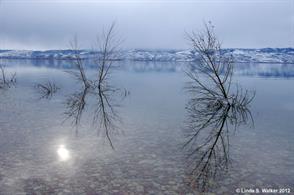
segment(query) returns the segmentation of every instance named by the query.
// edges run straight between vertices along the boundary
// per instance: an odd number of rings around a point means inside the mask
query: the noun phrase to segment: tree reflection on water
[[[191,168],[191,183],[202,191],[206,191],[214,179],[218,178],[224,172],[228,169],[230,162],[230,133],[231,129],[235,130],[239,125],[253,122],[249,108],[255,94],[242,89],[239,85],[232,86],[232,80],[234,64],[231,56],[224,56],[222,52],[220,43],[214,33],[214,27],[211,23],[207,23],[203,32],[197,33],[193,33],[188,36],[192,44],[192,49],[200,56],[200,61],[196,63],[191,64],[191,66],[186,72],[190,80],[186,88],[191,97],[186,106],[187,116],[187,125],[185,131],[187,138],[183,148],[187,151],[189,164]]]
[[[76,51],[73,61],[76,71],[67,71],[72,75],[73,75],[82,86],[80,90],[67,97],[66,104],[66,112],[67,118],[73,118],[73,124],[77,127],[79,124],[86,106],[91,101],[88,99],[93,99],[95,103],[91,104],[92,108],[94,107],[93,119],[93,123],[104,129],[104,134],[109,142],[110,146],[114,149],[114,146],[111,139],[111,135],[118,131],[116,123],[121,121],[115,108],[119,106],[119,101],[128,95],[128,91],[124,89],[118,88],[110,84],[110,77],[115,57],[117,45],[119,41],[115,39],[114,32],[114,24],[112,24],[108,31],[102,34],[102,39],[97,43],[99,51],[94,61],[97,69],[97,75],[93,80],[89,79],[85,72],[84,66],[84,59],[81,59],[77,38],[71,43],[73,51]]]

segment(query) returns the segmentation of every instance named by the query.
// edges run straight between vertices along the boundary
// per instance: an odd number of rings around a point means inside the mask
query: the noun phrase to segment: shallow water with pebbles
[[[93,124],[91,108],[95,105],[90,102],[86,105],[79,128],[73,126],[64,114],[66,97],[77,90],[79,86],[62,68],[38,67],[28,64],[21,66],[21,62],[12,62],[10,71],[17,71],[17,86],[0,92],[0,194],[190,194],[198,194],[200,190],[198,186],[191,184],[191,170],[193,163],[182,148],[186,140],[183,131],[186,116],[185,107],[188,98],[183,89],[187,80],[184,74],[176,69],[172,70],[143,68],[138,70],[138,67],[150,65],[138,62],[137,69],[126,68],[114,71],[111,82],[116,86],[125,88],[131,93],[120,104],[117,110],[121,120],[117,126],[117,132],[111,136],[115,149],[110,148],[101,126]],[[293,119],[294,79],[274,78],[248,76],[248,70],[245,75],[239,74],[234,78],[245,88],[256,91],[256,96],[250,108],[254,119],[254,125],[242,125],[230,133],[230,156],[231,160],[228,170],[209,180],[210,185],[209,192],[219,194],[234,194],[237,188],[263,187],[284,188],[293,188],[294,174],[294,144]],[[41,81],[52,80],[62,89],[50,99],[39,99],[38,94],[32,86]],[[90,69],[87,74],[94,75],[94,71]]]

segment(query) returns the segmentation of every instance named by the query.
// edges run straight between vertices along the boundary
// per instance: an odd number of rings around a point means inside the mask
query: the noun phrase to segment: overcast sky
[[[202,27],[204,21],[212,21],[216,28],[216,32],[224,47],[250,48],[273,47],[294,47],[294,0],[193,0],[147,0],[80,0],[2,0],[0,7],[0,49],[67,49],[69,40],[76,34],[84,48],[90,48],[97,34],[116,20],[118,34],[124,39],[123,47],[127,49],[133,48],[164,49],[169,48],[182,49],[189,48],[185,36],[185,32],[196,31]]]

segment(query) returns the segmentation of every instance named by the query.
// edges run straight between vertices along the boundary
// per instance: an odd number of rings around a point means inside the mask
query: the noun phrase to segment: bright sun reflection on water
[[[57,151],[58,157],[60,161],[66,161],[70,159],[70,154],[69,150],[64,146],[66,145],[59,145]]]

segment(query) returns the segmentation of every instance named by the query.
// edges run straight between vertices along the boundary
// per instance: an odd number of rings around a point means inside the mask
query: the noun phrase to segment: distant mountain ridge
[[[223,49],[224,55],[232,55],[236,62],[268,63],[294,63],[294,48],[265,48],[257,49],[229,48],[227,49]],[[198,54],[190,50],[157,50],[134,49],[130,50],[119,51],[116,56],[117,56],[114,60],[145,61],[167,61],[165,62],[174,61],[193,61],[198,59]],[[56,59],[61,60],[72,59],[76,51],[70,50],[53,50],[41,51],[19,50],[0,50],[0,58],[9,59]],[[94,57],[99,52],[95,52],[91,50],[79,50],[78,52],[82,58],[89,59]]]

